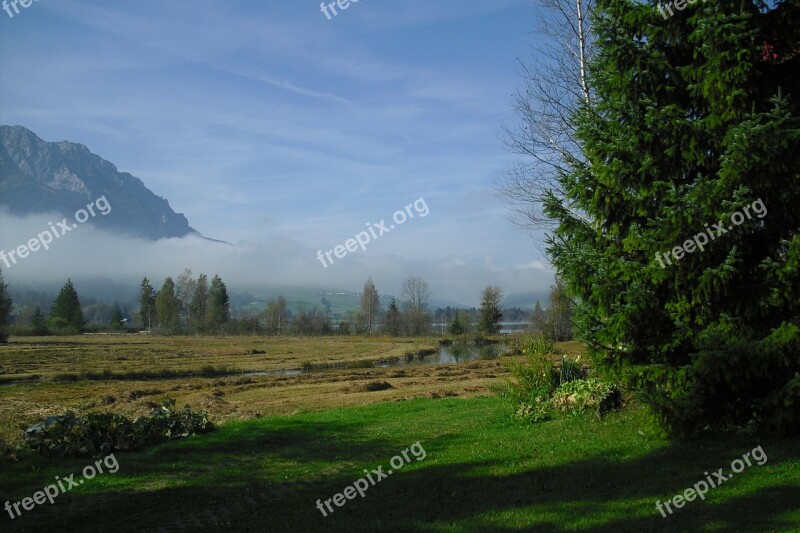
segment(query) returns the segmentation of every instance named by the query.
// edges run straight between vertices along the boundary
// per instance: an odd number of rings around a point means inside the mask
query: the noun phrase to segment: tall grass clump
[[[548,402],[559,383],[559,373],[556,369],[551,356],[554,348],[553,343],[542,335],[522,338],[518,343],[518,349],[526,359],[522,360],[506,360],[505,365],[513,377],[507,381],[507,394],[516,407],[516,416],[535,422],[550,419],[552,412],[552,407]]]

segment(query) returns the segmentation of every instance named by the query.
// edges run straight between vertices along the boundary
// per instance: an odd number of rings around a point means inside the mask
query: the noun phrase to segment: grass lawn
[[[609,416],[602,423],[589,417],[569,416],[530,427],[507,419],[508,405],[496,396],[466,399],[418,399],[227,423],[212,434],[133,453],[116,453],[120,471],[99,476],[57,499],[55,505],[43,504],[13,520],[4,511],[0,529],[14,531],[182,531],[186,530],[275,531],[790,531],[800,531],[800,441],[746,438],[673,442],[650,434],[644,410],[635,407]],[[76,481],[88,460],[57,461],[35,458],[16,463],[0,462],[2,503],[31,496],[56,478],[75,473]],[[760,444],[768,459],[762,467],[754,464],[707,494],[705,501],[694,500],[663,519],[654,502],[674,497],[722,466],[729,474],[731,462]],[[363,499],[357,495],[325,518],[315,506],[316,499],[329,499],[365,475],[363,469],[391,469],[390,460],[419,440],[427,455],[419,462],[410,454],[410,463],[368,489]]]

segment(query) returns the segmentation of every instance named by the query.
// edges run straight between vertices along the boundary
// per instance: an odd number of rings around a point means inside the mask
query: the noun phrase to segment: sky
[[[37,0],[12,17],[0,10],[0,123],[25,126],[47,141],[75,141],[140,179],[204,235],[235,246],[213,245],[194,238],[147,243],[123,242],[84,227],[54,248],[6,271],[8,280],[45,275],[65,277],[97,267],[138,277],[176,276],[184,267],[227,275],[229,286],[295,284],[358,290],[370,275],[381,292],[397,294],[403,279],[415,275],[428,280],[434,297],[474,306],[483,287],[498,284],[506,294],[547,291],[553,276],[533,237],[514,223],[497,192],[496,181],[515,159],[502,142],[502,125],[514,123],[513,94],[522,84],[517,68],[518,59],[529,60],[539,18],[530,0],[361,0],[327,18],[316,0],[269,1]],[[428,215],[417,216],[324,268],[318,256],[384,219],[422,198]],[[17,220],[1,214],[0,237],[12,243],[36,235],[41,220]]]

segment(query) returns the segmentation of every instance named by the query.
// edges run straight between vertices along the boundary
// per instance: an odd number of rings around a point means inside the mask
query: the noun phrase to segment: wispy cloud
[[[540,258],[527,234],[508,221],[508,214],[494,194],[492,181],[511,160],[499,140],[499,126],[511,117],[511,96],[519,82],[513,69],[534,24],[527,0],[464,3],[456,0],[365,3],[330,22],[319,13],[317,4],[197,0],[109,3],[101,0],[40,2],[25,18],[0,21],[0,123],[22,124],[48,140],[79,142],[142,180],[206,235],[257,248],[278,250],[312,266],[255,254],[241,263],[256,270],[273,261],[312,282],[323,281],[308,252],[338,241],[421,195],[436,203],[436,214],[419,227],[407,229],[328,276],[327,282],[358,288],[365,276],[388,272],[397,277],[425,272],[470,298],[478,284],[503,281],[516,288],[549,284],[549,272],[529,266]],[[164,265],[206,257],[202,252],[163,256],[170,247],[162,244],[151,253]],[[246,277],[245,267],[226,266]]]

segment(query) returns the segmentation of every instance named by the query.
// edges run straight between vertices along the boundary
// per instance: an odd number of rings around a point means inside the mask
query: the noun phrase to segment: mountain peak
[[[167,200],[154,194],[137,178],[128,173],[119,172],[116,166],[90,151],[85,145],[69,142],[46,142],[24,126],[0,126],[0,206],[4,206],[12,213],[19,216],[48,212],[56,212],[68,217],[97,198],[105,196],[112,208],[108,216],[93,218],[92,223],[101,229],[151,240],[197,234],[184,215],[174,212]]]

